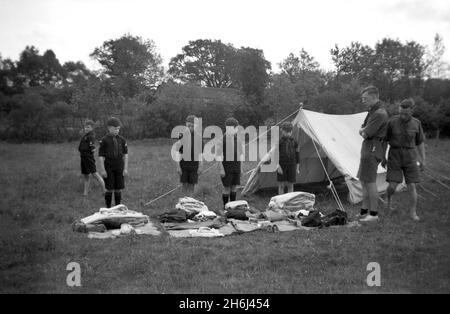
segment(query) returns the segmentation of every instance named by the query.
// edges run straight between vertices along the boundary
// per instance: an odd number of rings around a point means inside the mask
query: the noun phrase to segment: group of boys
[[[244,156],[245,145],[242,139],[238,134],[239,128],[239,123],[237,119],[231,117],[225,120],[225,134],[218,142],[216,154],[221,161],[218,165],[223,188],[222,193],[222,199],[224,208],[227,203],[236,200],[237,192],[237,188],[240,184],[241,176],[243,172],[242,163]],[[297,142],[292,136],[292,123],[284,123],[281,128],[281,135],[277,149],[279,156],[279,163],[277,169],[277,177],[280,194],[284,193],[286,186],[289,193],[293,191],[293,186],[296,180],[296,176],[299,171],[299,148]],[[176,164],[178,173],[185,193],[193,193],[198,182],[198,177],[202,170],[202,156],[201,149],[195,150],[195,147],[203,147],[195,144],[195,116],[191,115],[186,118],[186,125],[189,131],[191,137],[189,141],[184,142],[186,147],[177,147],[178,157],[175,159],[180,161]],[[184,160],[182,156],[184,148],[187,148],[190,153],[189,160]],[[179,137],[189,136],[187,133]]]
[[[124,176],[128,175],[128,151],[126,140],[119,135],[120,127],[120,121],[116,118],[110,118],[107,122],[108,134],[101,139],[99,148],[100,166],[100,175],[97,171],[95,163],[95,137],[93,128],[94,122],[90,120],[86,121],[84,127],[84,135],[80,142],[79,148],[81,159],[81,171],[84,176],[84,195],[87,195],[91,176],[98,180],[104,192],[106,207],[111,207],[113,193],[116,206],[121,203],[121,191],[124,187]],[[238,133],[239,121],[231,116],[225,122],[226,131],[219,143],[216,154],[222,158],[219,164],[219,172],[223,186],[222,199],[224,207],[229,202],[236,200],[237,188],[240,184],[243,157],[245,145]],[[179,136],[180,140],[185,136],[191,137],[188,141],[178,141],[176,146],[177,160],[176,167],[182,186],[183,193],[190,195],[194,194],[199,176],[203,168],[202,141],[200,136],[200,146],[195,141],[196,132],[195,125],[196,117],[190,114],[186,119],[186,132]],[[299,156],[298,145],[292,136],[292,124],[284,123],[281,128],[281,135],[277,149],[279,156],[279,164],[277,168],[277,177],[279,184],[279,194],[284,193],[286,186],[289,193],[293,191],[293,185],[299,172]],[[188,153],[189,158],[183,159],[185,149]]]
[[[363,139],[358,176],[362,184],[363,200],[359,217],[362,222],[378,221],[378,209],[377,170],[380,163],[387,168],[386,181],[390,183],[387,192],[388,209],[392,211],[391,200],[399,183],[405,181],[411,196],[413,203],[410,209],[410,217],[416,221],[420,220],[416,213],[417,201],[416,183],[420,182],[418,169],[423,170],[425,166],[424,134],[420,121],[412,117],[414,102],[410,99],[403,100],[399,107],[399,114],[389,120],[385,106],[379,99],[379,93],[377,87],[369,86],[361,91],[362,103],[369,111],[359,132]],[[125,185],[124,176],[128,176],[128,150],[126,140],[119,134],[121,123],[117,118],[111,118],[106,122],[108,133],[101,140],[98,154],[100,158],[100,175],[96,170],[94,153],[95,149],[94,123],[89,120],[85,122],[84,129],[85,134],[82,138],[79,147],[81,158],[81,171],[85,178],[84,195],[88,192],[90,175],[98,180],[104,192],[106,207],[111,207],[113,194],[116,206],[121,203],[121,191]],[[245,145],[238,133],[239,121],[231,116],[225,122],[226,131],[219,143],[216,155],[220,156],[219,171],[223,187],[222,198],[224,207],[228,202],[236,200],[237,188],[240,184],[243,157]],[[195,128],[197,118],[190,114],[186,119],[186,132],[180,135],[180,140],[189,135],[190,140],[178,141],[176,147],[177,159],[176,168],[185,194],[193,194],[203,168],[202,139]],[[300,171],[299,145],[292,135],[293,125],[286,122],[281,125],[281,135],[275,150],[278,155],[279,161],[277,169],[278,193],[293,192],[293,186]],[[390,144],[388,159],[385,158],[387,144]],[[196,141],[196,133],[200,139],[200,146]],[[185,160],[186,152],[189,157]]]
[[[112,117],[106,123],[108,131],[106,135],[101,139],[98,152],[100,163],[100,174],[97,172],[94,154],[96,150],[95,145],[94,122],[88,119],[84,124],[84,135],[80,142],[79,149],[81,160],[81,172],[84,177],[84,195],[87,196],[89,187],[89,182],[91,176],[98,180],[102,188],[104,195],[106,207],[110,208],[112,204],[112,199],[114,194],[115,205],[121,204],[122,197],[121,192],[125,186],[125,181],[124,176],[128,176],[128,148],[125,138],[119,135],[121,124],[119,119]]]

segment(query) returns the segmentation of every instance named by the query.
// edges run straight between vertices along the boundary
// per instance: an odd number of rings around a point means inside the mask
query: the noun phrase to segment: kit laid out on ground
[[[123,204],[110,208],[101,208],[98,212],[73,223],[73,231],[88,233],[88,238],[105,239],[133,235],[151,235],[158,236],[165,232],[170,236],[179,238],[192,237],[201,237],[210,238],[227,236],[233,234],[240,234],[259,230],[267,232],[281,232],[299,230],[312,230],[334,226],[345,226],[350,227],[359,226],[358,222],[349,222],[346,213],[340,210],[335,210],[329,214],[325,215],[315,208],[315,194],[303,192],[292,192],[272,197],[265,210],[258,210],[249,205],[245,199],[226,203],[224,212],[219,214],[210,210],[205,203],[190,197],[184,197],[180,198],[175,208],[161,214],[156,217],[159,223],[152,222],[148,216],[138,212],[130,210]]]

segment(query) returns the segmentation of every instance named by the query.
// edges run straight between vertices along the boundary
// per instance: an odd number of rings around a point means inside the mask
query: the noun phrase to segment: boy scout
[[[243,143],[237,135],[239,123],[237,119],[230,117],[225,122],[226,131],[221,143],[218,147],[219,149],[218,155],[219,155],[223,163],[219,163],[219,170],[223,187],[222,199],[224,207],[227,202],[236,200],[236,193],[237,187],[240,183],[240,178],[242,171],[242,163],[244,148]]]
[[[90,176],[94,177],[100,184],[104,193],[105,191],[105,186],[104,182],[102,178],[98,173],[96,169],[94,153],[95,149],[95,137],[93,129],[94,123],[92,120],[86,120],[83,127],[84,134],[79,144],[78,149],[80,153],[81,163],[81,172],[84,177],[84,190],[83,195],[87,197],[90,183]]]
[[[285,194],[285,187],[287,187],[288,192],[293,192],[293,186],[296,181],[296,177],[299,172],[299,159],[298,144],[292,136],[292,131],[293,127],[291,123],[286,122],[281,125],[281,137],[278,145],[279,163],[277,171],[278,190],[278,194]]]
[[[420,183],[418,162],[422,171],[425,166],[425,158],[424,135],[421,123],[418,119],[412,117],[412,112],[414,104],[413,100],[407,99],[401,102],[399,109],[399,115],[393,117],[388,125],[387,130],[386,140],[390,145],[387,163],[387,174],[386,181],[390,182],[387,192],[388,209],[392,211],[391,200],[396,190],[398,184],[402,182],[404,177],[409,192],[412,199],[412,204],[410,210],[410,215],[413,220],[418,221],[419,219],[416,212],[417,200],[416,183]]]
[[[105,180],[106,189],[105,198],[106,207],[110,209],[112,201],[112,194],[114,193],[115,206],[121,203],[121,190],[125,188],[124,177],[128,175],[128,150],[126,140],[122,137],[119,134],[121,124],[119,119],[112,117],[107,122],[108,134],[101,140],[99,152],[101,173]]]
[[[379,94],[378,89],[374,86],[370,86],[362,90],[361,94],[362,100],[362,104],[368,109],[368,113],[362,126],[359,133],[364,139],[362,145],[360,163],[358,173],[358,177],[362,184],[363,200],[360,215],[360,221],[369,222],[378,220],[378,192],[376,182],[378,165],[383,159],[385,151],[383,143],[386,133],[388,119],[388,115],[383,104],[379,99]]]
[[[196,117],[193,115],[189,115],[186,119],[186,126],[189,131],[179,137],[181,140],[184,136],[189,137],[189,140],[183,142],[183,146],[180,147],[181,141],[177,147],[179,154],[177,160],[180,160],[176,165],[177,172],[180,176],[180,181],[182,184],[182,192],[191,196],[195,191],[198,180],[199,172],[201,172],[203,166],[202,155],[202,137],[197,135],[197,140],[198,144],[196,143],[195,138],[196,137],[195,124]],[[189,158],[183,159],[183,152],[190,153]],[[195,144],[197,144],[196,148]]]

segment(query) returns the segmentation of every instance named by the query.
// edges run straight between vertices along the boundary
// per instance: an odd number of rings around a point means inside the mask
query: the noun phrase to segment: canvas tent
[[[351,203],[359,203],[362,199],[362,190],[360,181],[356,178],[360,160],[360,151],[363,139],[358,133],[367,113],[361,113],[349,115],[331,115],[300,109],[293,122],[293,134],[299,143],[300,151],[300,172],[297,176],[297,183],[306,184],[327,181],[327,177],[319,158],[319,154],[331,180],[343,176],[349,191],[348,198]],[[242,191],[242,195],[251,194],[262,188],[277,187],[276,172],[261,172],[259,166],[270,158],[270,152],[262,158],[258,166],[252,172]],[[379,165],[377,180],[377,186],[380,193],[386,191],[388,185],[386,181],[386,170]],[[318,153],[312,142],[315,141]]]

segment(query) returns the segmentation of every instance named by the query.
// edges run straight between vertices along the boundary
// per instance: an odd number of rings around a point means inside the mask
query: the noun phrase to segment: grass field
[[[164,234],[160,237],[144,236],[105,240],[90,240],[83,234],[71,232],[72,221],[91,214],[104,204],[99,188],[93,181],[90,196],[83,198],[76,143],[58,144],[16,144],[0,143],[0,183],[1,187],[0,208],[0,293],[22,292],[41,293],[61,292],[66,293],[338,293],[415,293],[450,292],[450,191],[424,176],[423,186],[434,194],[418,189],[420,194],[418,214],[423,220],[417,224],[406,217],[407,193],[396,195],[395,204],[404,211],[394,216],[386,216],[384,211],[380,223],[354,228],[337,228],[279,233],[256,232],[213,239],[196,238],[188,239],[174,239]],[[177,175],[169,154],[170,144],[167,140],[149,140],[130,143],[130,175],[122,201],[130,208],[154,216],[174,207],[181,194],[177,191],[147,208],[142,207],[142,202],[147,201],[178,185]],[[427,142],[429,169],[449,177],[450,141]],[[202,197],[211,209],[221,208],[220,187],[213,188],[220,183],[217,170],[213,170],[200,177],[203,193]],[[78,262],[81,266],[81,287],[69,288],[66,284],[68,262]],[[381,267],[381,287],[368,287],[366,283],[368,262],[378,262]],[[318,195],[317,208],[326,213],[335,207],[330,195]],[[267,205],[270,194],[249,197],[250,204],[261,209]],[[351,217],[357,213],[359,206],[344,203]]]

